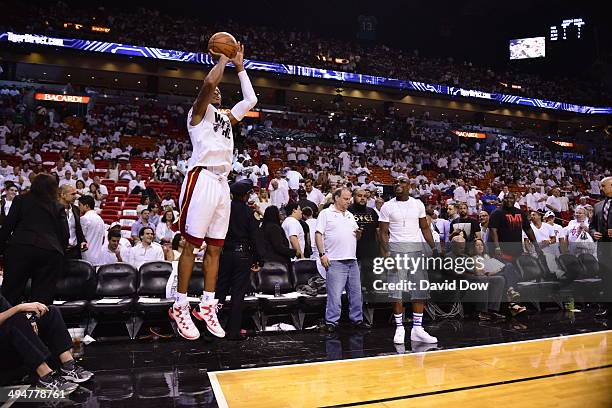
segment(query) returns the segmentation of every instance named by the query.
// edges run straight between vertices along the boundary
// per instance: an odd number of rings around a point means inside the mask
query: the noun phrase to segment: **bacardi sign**
[[[37,100],[57,102],[74,103],[80,103],[85,104],[89,103],[90,97],[86,96],[69,95],[61,94],[37,93],[36,92],[35,97],[36,101]]]

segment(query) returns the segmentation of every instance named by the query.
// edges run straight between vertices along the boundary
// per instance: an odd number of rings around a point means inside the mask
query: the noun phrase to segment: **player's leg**
[[[421,282],[428,281],[427,271],[423,268],[421,264],[418,265],[413,272],[409,274],[409,281],[414,282],[413,286],[416,289],[410,292],[413,315],[411,335],[411,341],[426,343],[437,343],[437,338],[428,334],[424,329],[422,324],[424,308],[426,300],[429,298],[429,294],[427,290],[421,290]],[[423,253],[415,252],[408,255],[412,257],[421,257]]]
[[[194,249],[201,247],[205,233],[211,218],[211,214],[207,214],[200,209],[209,207],[205,196],[206,180],[201,174],[201,168],[194,168],[188,174],[183,184],[179,203],[181,211],[179,218],[179,228],[186,241],[178,263],[178,282],[175,302],[169,312],[170,317],[176,322],[179,334],[183,337],[192,341],[200,337],[199,331],[192,321],[187,293],[189,283],[193,269],[195,258]]]
[[[194,309],[193,314],[196,318],[205,322],[209,331],[214,335],[218,337],[225,337],[225,332],[219,323],[217,315],[218,299],[215,299],[215,289],[218,275],[220,255],[228,229],[231,206],[229,187],[226,180],[217,180],[212,185],[213,193],[208,195],[210,196],[215,209],[211,214],[211,220],[207,227],[206,238],[207,248],[203,264],[203,269],[205,285],[199,308]]]

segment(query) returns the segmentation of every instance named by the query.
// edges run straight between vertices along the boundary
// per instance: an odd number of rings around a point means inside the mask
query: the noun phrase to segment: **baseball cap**
[[[555,217],[555,216],[554,212],[550,211],[547,211],[544,216],[545,219],[551,217]]]

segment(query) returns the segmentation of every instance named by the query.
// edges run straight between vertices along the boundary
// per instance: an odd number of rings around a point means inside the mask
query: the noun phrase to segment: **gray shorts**
[[[429,281],[427,271],[423,266],[425,260],[423,251],[399,252],[391,250],[390,257],[395,258],[398,254],[403,260],[405,255],[408,258],[422,258],[415,270],[411,266],[407,269],[403,268],[398,269],[396,268],[389,270],[387,275],[389,283],[395,283],[406,282],[410,284],[413,289],[409,289],[408,285],[402,285],[404,289],[389,291],[390,299],[407,301],[422,300],[426,300],[430,298],[429,289],[421,289],[421,282]],[[413,265],[411,262],[407,265]]]

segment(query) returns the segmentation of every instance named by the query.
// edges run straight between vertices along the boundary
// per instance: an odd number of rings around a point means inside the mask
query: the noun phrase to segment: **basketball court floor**
[[[544,312],[498,323],[467,320],[447,320],[428,322],[427,329],[441,340],[436,349],[408,342],[403,346],[394,346],[392,342],[393,328],[383,323],[368,332],[355,332],[347,328],[332,336],[309,331],[276,333],[255,336],[241,342],[213,339],[206,336],[194,342],[177,339],[142,338],[136,341],[118,339],[95,342],[85,347],[81,363],[96,374],[95,380],[87,383],[71,396],[70,407],[264,407],[457,407],[612,407],[612,333],[609,320],[596,319],[591,310],[578,313]],[[43,406],[39,404],[17,404],[13,406]]]

